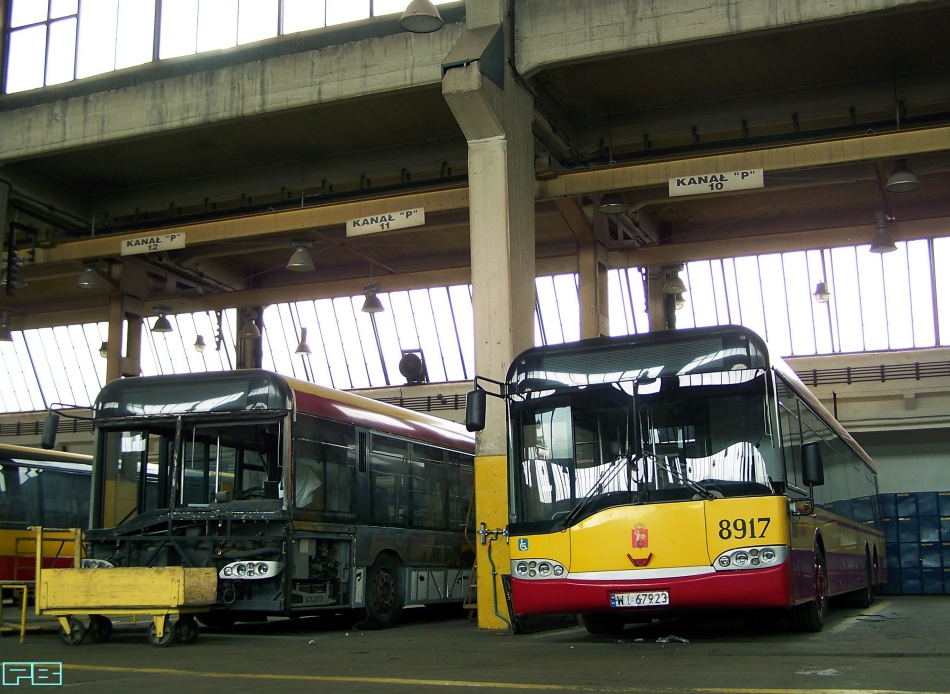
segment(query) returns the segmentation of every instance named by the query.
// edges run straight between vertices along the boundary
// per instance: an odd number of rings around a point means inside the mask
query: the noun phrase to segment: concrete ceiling
[[[540,272],[575,271],[577,243],[596,228],[616,264],[675,262],[727,252],[866,243],[874,230],[875,212],[885,211],[896,239],[950,233],[950,2],[910,2],[833,21],[801,23],[543,63],[525,70],[522,79],[536,96],[537,246]],[[0,295],[0,307],[22,326],[105,319],[110,294],[121,293],[140,303],[146,316],[157,303],[184,310],[358,293],[371,276],[384,290],[467,280],[469,251],[466,142],[435,80],[407,88],[382,90],[355,97],[88,143],[80,142],[2,161],[0,179],[11,182],[9,218],[27,287]],[[765,169],[765,188],[737,193],[669,198],[666,183],[670,176],[730,170],[732,166]],[[426,208],[426,226],[395,233],[346,238],[343,222],[358,215],[416,207]],[[114,239],[187,229],[189,246],[159,254],[119,257]],[[77,83],[44,91],[0,96],[0,119],[54,100],[63,103],[90,92],[89,84]],[[917,191],[886,194],[881,185],[898,157],[905,157],[922,182]],[[94,92],[129,88],[142,80],[165,78],[167,66],[112,75],[94,83]],[[606,192],[620,192],[632,211],[601,226],[594,223],[595,203]],[[316,273],[301,274],[284,269],[296,239],[311,243]],[[96,259],[107,290],[89,292],[75,287],[84,260]],[[267,59],[260,47],[206,59],[247,65]],[[530,26],[516,20],[516,66],[531,46]],[[200,55],[176,69],[197,72],[208,67]],[[449,7],[447,21],[464,16]]]

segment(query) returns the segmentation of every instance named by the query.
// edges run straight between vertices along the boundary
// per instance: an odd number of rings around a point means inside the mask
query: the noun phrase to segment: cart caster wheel
[[[154,621],[150,624],[147,635],[147,638],[150,644],[154,646],[163,647],[170,645],[174,637],[174,631],[170,628],[166,616],[163,630],[163,634],[160,639],[157,635],[157,629]]]
[[[194,616],[188,615],[177,620],[174,626],[174,637],[180,642],[184,644],[189,644],[195,642],[199,635],[199,626]]]
[[[65,630],[61,625],[60,630],[60,636],[65,644],[73,646],[79,645],[84,639],[86,634],[86,628],[80,618],[68,616],[69,631],[68,635]]]
[[[113,624],[109,618],[99,615],[92,615],[90,618],[90,623],[88,628],[88,632],[91,638],[97,642],[105,642],[109,640],[113,633]]]

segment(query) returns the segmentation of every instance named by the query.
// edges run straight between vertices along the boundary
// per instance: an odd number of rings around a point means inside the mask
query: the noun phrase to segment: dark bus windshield
[[[177,419],[158,420],[137,424],[133,429],[107,429],[102,432],[102,448],[99,471],[106,494],[96,522],[97,527],[113,527],[126,522],[146,511],[168,508],[201,507],[217,502],[265,497],[265,491],[275,499],[281,494],[278,449],[280,422],[268,419],[237,422],[232,421],[210,420],[206,416],[194,419],[183,418],[179,464],[174,465]]]
[[[773,490],[773,480],[782,480],[781,462],[769,435],[766,374],[760,370],[738,370],[725,373],[688,375],[648,379],[636,386],[631,382],[542,391],[512,407],[513,435],[512,459],[519,462],[520,474],[514,484],[513,523],[579,520],[602,508],[623,503],[650,503],[707,498],[770,494]]]

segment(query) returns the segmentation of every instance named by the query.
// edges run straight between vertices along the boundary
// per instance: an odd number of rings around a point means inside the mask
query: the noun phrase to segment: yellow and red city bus
[[[199,621],[217,626],[282,616],[354,611],[355,621],[382,628],[397,622],[404,606],[462,603],[475,555],[464,528],[473,487],[474,436],[456,423],[259,369],[113,380],[102,389],[93,408],[95,435],[91,521],[84,542],[89,558],[100,566],[212,566],[218,569],[217,602]],[[174,627],[180,641],[194,638],[198,626],[186,615]]]
[[[35,532],[30,530],[30,526],[43,526],[51,529],[44,537],[43,566],[61,568],[72,566],[75,534],[67,529],[88,527],[92,456],[11,444],[0,444],[0,580],[32,583],[35,578],[36,556]]]
[[[770,354],[762,338],[744,327],[724,326],[595,339],[529,349],[515,358],[501,387],[508,413],[510,602],[516,620],[532,615],[579,614],[590,633],[617,633],[629,622],[704,610],[781,608],[797,630],[816,631],[823,627],[830,597],[846,595],[859,605],[869,605],[886,572],[875,464],[782,360]],[[484,426],[484,389],[475,381],[467,425],[472,431]]]

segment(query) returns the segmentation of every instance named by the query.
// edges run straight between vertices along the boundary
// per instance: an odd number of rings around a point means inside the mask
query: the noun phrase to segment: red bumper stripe
[[[746,571],[732,571],[663,580],[637,581],[602,581],[563,579],[527,580],[512,577],[511,585],[513,609],[517,615],[568,614],[604,611],[610,610],[610,593],[669,590],[670,604],[659,609],[666,611],[689,609],[790,607],[792,603],[790,561],[779,567]],[[643,609],[633,608],[627,612],[635,613]]]

